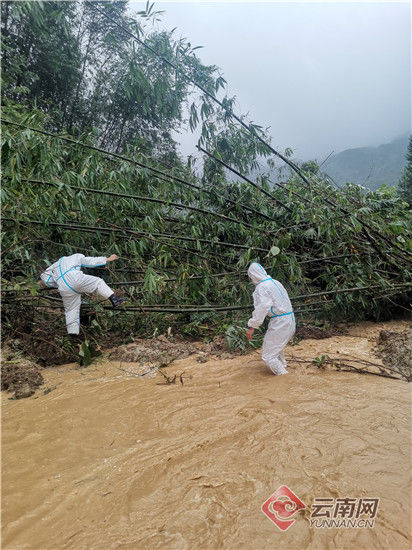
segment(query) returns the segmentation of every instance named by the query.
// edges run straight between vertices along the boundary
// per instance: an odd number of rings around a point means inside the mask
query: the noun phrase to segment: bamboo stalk
[[[289,192],[304,202],[308,203],[306,204],[311,204],[311,200],[290,189],[287,191]],[[267,177],[267,182],[278,187],[284,191],[285,191],[285,186],[288,185],[288,182],[274,182],[270,180]],[[210,153],[209,153],[200,147],[198,147],[199,149],[205,153],[210,155]],[[216,155],[211,155],[215,160],[219,161],[218,157],[214,156]],[[232,171],[235,171],[228,165],[225,167]],[[260,164],[258,162],[259,168],[261,168]]]
[[[284,162],[310,187],[310,182],[296,164],[280,153],[261,137],[256,132],[252,127],[244,122],[240,117],[236,115],[211,93],[194,79],[186,74],[179,66],[164,57],[138,37],[127,28],[116,21],[90,2],[86,1],[90,6],[97,11],[107,19],[120,28],[140,44],[150,51],[168,65],[180,73],[186,79],[197,87],[208,97],[217,104],[225,111],[227,115],[235,120],[245,129],[261,143],[269,149],[274,155],[278,157]],[[377,231],[366,222],[355,215],[360,224],[372,231],[380,238],[404,253],[409,254],[404,249]],[[345,215],[349,215],[349,211],[338,204],[333,202],[328,198],[322,197],[326,202],[335,208],[339,208]],[[412,263],[412,259],[403,257],[401,258]]]
[[[253,136],[255,137],[275,155],[292,168],[306,184],[310,186],[310,183],[296,164],[278,151],[257,134],[253,128],[245,122],[211,93],[194,79],[186,74],[184,70],[174,63],[164,57],[128,29],[109,16],[103,11],[96,7],[96,5],[91,2],[87,1],[88,5],[97,11],[107,19],[120,28],[140,44],[150,51],[164,62],[182,75],[187,80],[193,84],[203,92],[208,97],[222,108],[229,117],[235,120]]]
[[[289,298],[293,301],[305,299],[312,297],[341,293],[354,293],[360,290],[369,290],[377,288],[381,288],[380,285],[368,285],[370,286],[346,288],[330,291],[313,293],[304,295],[292,296]],[[185,308],[201,308],[206,310],[227,311],[233,311],[253,308],[253,304],[238,306],[207,305],[193,304],[185,304]],[[167,307],[173,306],[170,304],[145,304],[138,307],[149,309]],[[52,296],[31,296],[27,298],[36,299],[45,298],[51,301],[60,301],[59,299]],[[412,282],[397,285],[391,288],[393,291],[407,287],[412,287]],[[385,297],[393,295],[392,293],[379,296],[381,297]],[[13,289],[5,289],[5,291],[15,292]],[[308,303],[307,306],[315,305],[315,303]],[[305,307],[305,304],[300,304],[299,307]],[[183,307],[179,309],[183,311]],[[46,289],[42,289],[44,290],[50,292]],[[328,304],[333,303],[329,301]]]
[[[129,228],[124,228],[105,222],[109,225],[113,225],[113,228],[109,228],[83,225],[82,224],[74,225],[69,223],[65,224],[54,222],[27,219],[19,223],[28,223],[36,225],[49,225],[61,227],[68,230],[80,230],[93,233],[107,233],[114,232],[131,231],[135,234],[145,237],[156,236],[164,236],[169,239],[174,238],[185,240],[205,242],[209,243],[210,241],[206,239],[197,239],[194,237],[176,237],[170,234],[154,233],[147,233]],[[314,258],[298,262],[299,264],[306,264],[348,257],[357,258],[357,257],[370,254],[370,252],[361,252],[359,253],[351,253]],[[264,252],[269,252],[269,249],[250,247],[246,245],[240,245],[233,243],[217,242],[213,244],[225,245],[231,247],[258,250]],[[213,276],[217,277],[242,273],[247,273],[247,269],[242,271],[229,272],[217,274],[205,275],[205,277]],[[14,219],[3,217],[2,221],[17,223]],[[194,275],[189,278],[202,278],[202,275]],[[278,265],[284,266],[288,265],[286,262]],[[64,245],[64,243],[53,243],[57,245]]]
[[[76,186],[62,182],[45,182],[47,181],[33,179],[21,178],[21,181],[38,184],[43,184],[51,186],[61,186],[62,183],[67,187],[82,192],[100,194],[114,197],[125,198],[146,202],[151,202],[175,207],[181,209],[190,210],[196,212],[214,216],[233,223],[242,225],[245,227],[253,229],[252,225],[223,214],[206,209],[191,206],[184,204],[152,197],[134,195],[84,187]]]
[[[208,244],[211,244],[211,241],[207,239],[191,237],[181,236],[177,236],[170,234],[155,233],[155,232],[149,234],[141,232],[128,228],[123,228],[114,224],[107,222],[103,220],[97,220],[102,222],[120,231],[124,231],[128,233],[136,234],[140,234],[144,236],[150,235],[167,238],[168,239],[175,239],[192,242],[200,242]],[[212,244],[224,246],[231,248],[239,248],[249,250],[256,250],[264,252],[269,252],[269,249],[266,249],[257,247],[253,247],[246,245],[242,245],[234,243],[229,243],[222,241],[217,241]]]
[[[234,311],[249,310],[253,307],[252,305],[240,306],[192,306],[184,308],[179,308],[167,306],[163,307],[162,304],[156,305],[147,305],[143,304],[135,307],[127,307],[123,306],[120,308],[115,310],[110,306],[102,306],[103,309],[116,312],[116,313],[125,312],[134,312],[165,313],[182,314],[204,312],[223,312]],[[27,299],[23,298],[16,299],[14,302],[9,302],[5,304],[7,307],[11,306],[15,302],[31,303],[40,299],[47,298],[45,297],[28,297]],[[307,308],[294,311],[294,314],[299,314],[322,310],[322,308],[308,309]],[[86,310],[88,308],[95,307],[95,303],[85,306]],[[51,302],[57,302],[57,299],[50,300],[51,297],[48,297]],[[38,306],[41,307],[52,307],[50,306]],[[62,301],[61,303],[61,309],[63,306]]]
[[[390,258],[388,259],[379,248],[370,234],[365,230],[368,229],[384,240],[392,246],[397,246],[401,251],[407,253],[395,243],[377,231],[369,224],[354,214],[353,214],[356,219],[363,227],[366,238],[370,241],[372,246],[385,262],[386,260],[393,265],[395,265]],[[218,162],[226,168],[243,179],[266,195],[270,196],[274,200],[281,204],[285,208],[291,211],[288,207],[265,190],[260,187],[254,182],[229,165],[224,162],[220,159],[198,145],[197,148],[211,158]],[[330,205],[340,209],[345,215],[350,215],[350,212],[345,208],[340,205],[330,201],[328,197],[322,197],[322,199]],[[399,255],[392,251],[392,254]],[[399,256],[403,259],[406,259],[402,256]]]
[[[69,231],[79,231],[94,234],[110,235],[110,233],[116,231],[116,230],[109,228],[102,228],[98,231],[96,231],[92,228],[87,226],[75,226],[67,224],[61,224],[54,222],[43,222],[35,220],[25,220],[22,224],[28,223],[33,224],[51,226],[56,226]],[[176,250],[183,251],[187,253],[191,252],[196,255],[196,256],[205,260],[214,262],[217,264],[222,265],[218,258],[202,255],[197,250],[189,248],[180,247],[167,241],[162,241],[158,239],[154,239],[149,236],[144,236],[144,238],[157,244],[165,245]],[[3,218],[3,221],[10,221],[16,223],[15,220],[7,218]],[[141,235],[136,232],[137,236],[143,236]],[[126,234],[121,236],[126,238]]]
[[[256,189],[258,190],[266,196],[267,196],[287,210],[287,211],[292,212],[292,209],[286,205],[266,190],[251,180],[247,177],[243,175],[237,170],[230,166],[214,155],[210,153],[199,145],[197,145],[197,148],[209,157],[219,163],[223,166],[228,169],[248,183]]]
[[[198,185],[186,181],[176,176],[165,173],[149,165],[140,162],[128,157],[115,153],[78,141],[42,130],[16,123],[0,117],[0,119],[3,123],[30,130],[34,132],[38,133],[90,149],[136,165],[153,172],[157,177],[163,181],[169,182],[173,180],[211,196],[216,195],[234,206],[238,206],[245,210],[262,217],[268,220],[277,222],[277,220],[252,208],[245,204],[233,200],[223,195],[216,191],[212,192]]]
[[[101,219],[96,220],[107,224],[109,227],[87,226],[88,225],[79,224],[75,225],[71,223],[66,224],[55,222],[28,219],[21,222],[22,223],[28,223],[38,225],[48,225],[60,227],[67,230],[78,230],[96,233],[106,233],[115,232],[120,233],[124,232],[159,242],[150,237],[163,237],[167,239],[173,239],[191,242],[201,242],[207,244],[211,244],[211,241],[207,239],[159,233],[156,232],[148,233],[130,228],[125,228],[112,224]],[[269,249],[254,247],[233,243],[229,243],[222,241],[217,241],[212,244],[237,249],[256,250],[264,252],[269,252]],[[16,220],[9,218],[3,218],[3,221],[16,223]]]

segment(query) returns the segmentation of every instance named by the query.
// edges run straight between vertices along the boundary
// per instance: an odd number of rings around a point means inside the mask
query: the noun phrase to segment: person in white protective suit
[[[263,322],[267,315],[270,319],[267,331],[264,338],[262,349],[262,358],[273,374],[277,375],[286,374],[286,362],[283,351],[288,342],[292,337],[295,331],[295,319],[291,303],[287,292],[283,285],[278,281],[271,278],[260,264],[256,263],[252,263],[248,270],[248,276],[256,287],[253,293],[254,309],[252,316],[248,322],[248,329],[246,333],[247,339],[251,340],[255,329],[259,327]]]
[[[85,274],[81,270],[82,267],[98,267],[105,266],[107,262],[111,262],[119,258],[114,253],[108,257],[86,257],[82,254],[78,253],[70,256],[63,257],[46,269],[40,276],[42,282],[45,286],[58,289],[63,301],[65,312],[67,332],[72,335],[78,335],[80,328],[80,315],[81,297],[82,293],[92,293],[96,291],[105,299],[109,299],[114,307],[118,307],[126,298],[115,296],[114,292],[101,278]]]

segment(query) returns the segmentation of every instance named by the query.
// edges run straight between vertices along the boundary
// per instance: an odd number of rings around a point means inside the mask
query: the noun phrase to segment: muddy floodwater
[[[234,549],[410,549],[410,432],[410,385],[406,382],[359,374],[309,368],[293,362],[293,358],[312,359],[320,354],[343,355],[374,360],[374,339],[381,328],[396,329],[399,323],[364,324],[351,328],[348,335],[321,340],[304,340],[298,345],[288,347],[289,375],[276,377],[267,370],[258,354],[199,363],[190,357],[163,369],[169,377],[178,374],[176,384],[165,385],[163,376],[133,377],[134,365],[103,360],[82,371],[72,365],[44,370],[45,387],[56,387],[46,395],[41,388],[33,397],[16,401],[3,391],[3,488],[3,548],[39,550],[82,549],[143,549],[147,548],[192,549],[211,548]],[[314,498],[380,498],[374,528],[309,528],[309,518]],[[293,517],[297,521],[284,533],[261,512],[262,503],[282,485],[287,485],[307,507]]]

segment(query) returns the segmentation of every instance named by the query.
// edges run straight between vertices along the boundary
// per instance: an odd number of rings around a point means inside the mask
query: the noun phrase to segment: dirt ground
[[[3,547],[9,549],[43,550],[84,549],[90,550],[191,549],[195,548],[308,550],[351,549],[409,549],[411,544],[410,521],[410,386],[404,381],[318,368],[312,359],[324,355],[380,362],[375,350],[381,330],[400,333],[409,327],[404,323],[363,323],[349,328],[347,335],[303,340],[286,350],[289,375],[274,377],[261,361],[259,351],[243,356],[197,362],[198,352],[141,377],[142,363],[104,358],[84,370],[73,364],[42,370],[48,391],[41,391],[24,400],[10,400],[7,392],[2,394],[3,419],[2,440],[3,466]],[[315,498],[380,498],[374,528],[311,528],[309,522]],[[296,522],[283,533],[261,511],[262,503],[282,485],[287,485],[303,502],[306,508],[293,516]]]
[[[384,364],[398,371],[406,378],[412,381],[412,328],[407,328],[400,332],[396,332],[389,330],[384,330],[380,331],[377,341],[377,350]]]
[[[1,381],[1,390],[5,390],[9,392],[14,392],[14,397],[17,399],[28,397],[34,394],[36,389],[44,383],[44,379],[41,372],[43,369],[37,364],[21,356],[6,346],[2,350]]]
[[[240,350],[234,351],[230,351],[228,345],[224,336],[217,336],[209,343],[198,341],[189,341],[180,337],[173,337],[169,339],[162,335],[154,339],[137,339],[133,342],[116,348],[115,350],[109,352],[108,357],[110,360],[140,363],[144,369],[165,366],[178,359],[182,359],[194,355],[197,362],[203,363],[212,358],[230,359],[246,353]]]

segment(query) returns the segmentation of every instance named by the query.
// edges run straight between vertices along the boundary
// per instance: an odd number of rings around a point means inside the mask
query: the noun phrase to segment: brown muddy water
[[[380,377],[307,368],[293,362],[292,357],[311,359],[320,354],[345,354],[373,360],[374,339],[381,328],[393,330],[404,326],[399,323],[363,324],[352,328],[348,335],[322,340],[307,340],[287,349],[289,375],[275,378],[265,367],[257,353],[228,360],[214,360],[200,364],[190,357],[163,370],[170,376],[183,373],[183,384],[161,385],[163,376],[138,378],[117,368],[133,373],[134,365],[103,361],[80,371],[69,365],[44,371],[48,386],[57,388],[45,395],[42,390],[29,399],[13,401],[3,391],[3,519],[3,548],[39,550],[82,549],[141,549],[150,548],[185,549],[215,548],[230,549],[396,549],[410,548],[410,384]],[[309,528],[310,506],[315,498],[377,498],[381,499],[374,528]],[[287,485],[307,506],[287,532],[282,532],[261,512],[261,504],[281,485]]]

